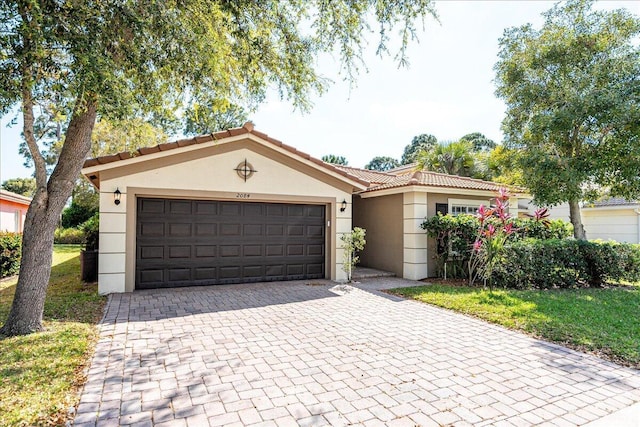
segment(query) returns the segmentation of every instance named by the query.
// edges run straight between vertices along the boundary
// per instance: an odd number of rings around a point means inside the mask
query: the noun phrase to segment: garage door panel
[[[220,224],[220,235],[225,236],[240,236],[241,234],[241,225],[239,224],[228,224],[222,223],[224,224]]]
[[[150,269],[148,270],[144,270],[140,272],[139,282],[144,284],[147,283],[158,283],[163,282],[164,276],[162,269],[158,269],[154,270]]]
[[[195,257],[198,258],[211,258],[216,257],[217,249],[218,248],[214,245],[196,245],[195,248]]]
[[[195,201],[193,203],[195,207],[195,215],[218,215],[218,202],[208,201]]]
[[[262,257],[263,255],[263,246],[261,245],[244,245],[243,248],[243,256],[248,257]]]
[[[287,215],[290,217],[303,217],[304,215],[304,206],[300,205],[288,205],[287,208]]]
[[[196,223],[195,226],[195,236],[200,237],[200,236],[207,237],[213,236],[217,235],[217,224],[207,223]]]
[[[324,277],[325,265],[325,205],[291,205],[285,204],[218,201],[142,199],[138,200],[136,289],[152,288],[299,279]]]
[[[170,282],[175,281],[187,281],[191,279],[191,269],[185,268],[173,268],[168,270],[168,279]]]
[[[217,279],[217,269],[214,267],[200,267],[194,269],[194,275],[196,280],[213,280]]]
[[[284,229],[285,229],[283,224],[269,224],[267,225],[266,226],[266,235],[269,236],[283,236],[284,234]]]
[[[223,257],[239,257],[241,252],[240,245],[223,245],[221,246],[220,247],[220,256]]]
[[[140,251],[139,257],[146,260],[149,259],[164,259],[164,246],[147,246],[141,248]]]
[[[184,201],[168,200],[169,208],[169,213],[172,214],[182,215],[191,214],[192,210],[192,203],[189,201]]]
[[[140,235],[146,237],[154,237],[152,236],[164,237],[165,233],[164,223],[160,223],[148,222],[149,223],[144,223],[140,225]]]
[[[168,229],[169,227],[169,236],[174,237],[191,237],[192,228],[191,224],[179,223],[170,223]]]
[[[287,235],[290,236],[303,236],[304,234],[304,227],[301,225],[289,225],[287,228]]]
[[[248,237],[255,237],[260,236],[260,237],[264,235],[263,226],[262,224],[246,224],[243,228],[243,236]]]
[[[266,256],[270,257],[277,256],[283,256],[284,254],[284,245],[282,244],[273,244],[271,245],[266,245],[265,250],[265,252]]]
[[[142,199],[140,202],[140,207],[144,212],[148,214],[159,213],[163,214],[165,210],[165,200],[157,199]]]
[[[263,217],[265,213],[264,212],[264,205],[256,203],[245,203],[239,206],[242,206],[243,216],[248,217],[246,216],[253,217]]]
[[[241,205],[238,203],[225,202],[221,202],[220,205],[220,209],[219,211],[220,215],[225,216],[233,216],[237,217],[241,215]]]
[[[169,249],[169,259],[182,258],[191,258],[191,246],[170,246]]]

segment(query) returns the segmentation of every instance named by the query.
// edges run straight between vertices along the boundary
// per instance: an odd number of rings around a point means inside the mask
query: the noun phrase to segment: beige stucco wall
[[[352,187],[346,183],[279,153],[270,151],[256,142],[246,141],[224,146],[208,148],[176,157],[152,158],[150,162],[138,162],[129,166],[124,162],[119,162],[126,167],[102,170],[100,177],[100,231],[99,290],[101,294],[133,291],[135,284],[136,199],[141,196],[221,200],[225,199],[267,202],[285,202],[321,204],[327,206],[327,266],[326,277],[336,280],[346,279],[342,266],[341,235],[351,229],[351,199]],[[234,169],[246,159],[257,172],[245,182]],[[117,187],[122,192],[121,205],[114,205],[113,194]],[[340,212],[339,205],[344,199],[349,203],[345,212]]]
[[[398,277],[402,277],[403,271],[403,194],[396,194],[382,197],[363,199],[355,195],[353,203],[353,226],[366,229],[366,243],[365,248],[360,254],[360,266],[374,268],[395,273]]]

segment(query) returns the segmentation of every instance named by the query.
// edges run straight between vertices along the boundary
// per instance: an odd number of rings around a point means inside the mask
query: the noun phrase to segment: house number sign
[[[254,175],[253,174],[257,172],[249,162],[245,159],[243,162],[239,163],[237,167],[234,169],[237,173],[239,177],[243,179],[245,182],[250,178]]]

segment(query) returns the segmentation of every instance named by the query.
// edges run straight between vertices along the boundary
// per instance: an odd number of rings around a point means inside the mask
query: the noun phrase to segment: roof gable
[[[186,150],[192,150],[211,146],[211,143],[230,143],[243,139],[251,139],[286,155],[334,177],[353,185],[355,190],[361,190],[367,188],[370,183],[335,166],[324,162],[277,140],[264,133],[254,130],[254,123],[248,122],[239,128],[235,128],[207,135],[203,135],[154,146],[140,148],[132,152],[124,152],[112,155],[89,159],[84,162],[82,173],[98,188],[100,184],[100,171],[120,167],[147,160],[144,156],[149,156],[148,159],[174,155],[182,153]]]

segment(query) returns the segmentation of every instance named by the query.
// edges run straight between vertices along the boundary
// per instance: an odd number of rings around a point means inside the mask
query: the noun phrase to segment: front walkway
[[[468,426],[583,425],[640,401],[640,372],[435,307],[382,294],[377,289],[413,285],[417,283],[393,278],[369,279],[354,287],[322,281],[220,286],[149,291],[111,295],[100,330],[101,334],[74,422],[76,426],[130,425],[203,426],[259,425],[272,426],[366,425],[429,426],[445,425]]]

